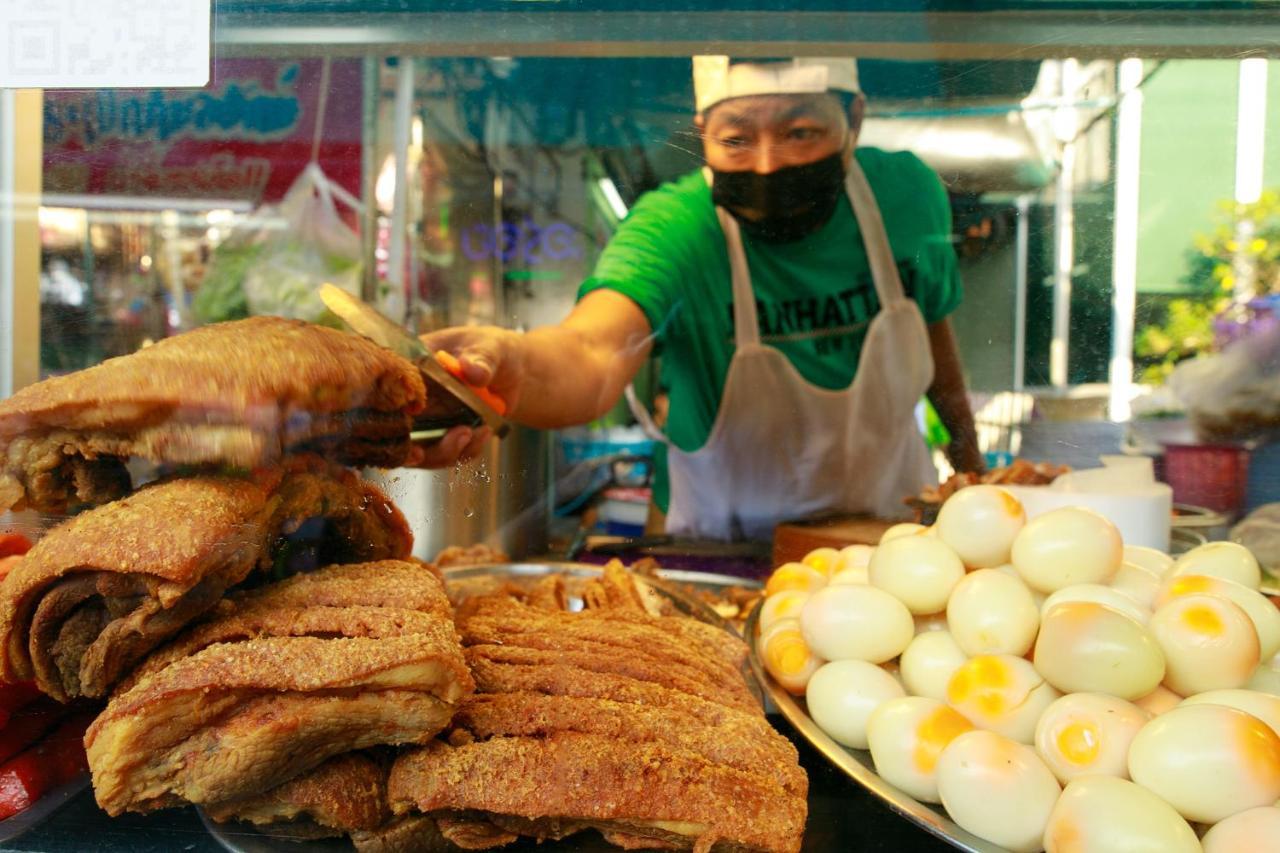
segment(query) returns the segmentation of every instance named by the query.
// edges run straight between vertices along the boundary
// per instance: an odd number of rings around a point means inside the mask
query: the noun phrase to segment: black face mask
[[[776,243],[794,242],[820,229],[833,214],[843,188],[845,172],[841,151],[806,165],[783,168],[768,174],[745,171],[728,172],[713,170],[712,200],[715,204],[728,210],[738,222],[743,232],[755,239]],[[748,211],[759,217],[752,219],[743,214]]]

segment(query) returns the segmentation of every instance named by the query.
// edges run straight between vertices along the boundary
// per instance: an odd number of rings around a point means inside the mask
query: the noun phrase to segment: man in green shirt
[[[958,471],[982,467],[948,316],[961,299],[947,196],[937,176],[912,154],[854,148],[864,107],[852,59],[735,63],[724,57],[696,57],[697,116],[708,167],[642,196],[605,250],[565,322],[522,335],[494,328],[449,329],[428,337],[429,345],[459,354],[469,381],[489,387],[507,400],[516,421],[546,429],[584,423],[610,410],[645,359],[657,350],[670,400],[665,461],[658,469],[654,496],[672,531],[715,538],[762,537],[779,520],[837,511],[890,512],[928,480],[930,469],[910,411],[925,390],[954,438],[947,452]],[[445,464],[474,454],[488,437],[485,431],[455,430],[426,454],[425,464]]]

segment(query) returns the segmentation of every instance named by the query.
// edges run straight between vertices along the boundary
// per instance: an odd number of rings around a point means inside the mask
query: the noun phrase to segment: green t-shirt
[[[676,446],[688,452],[703,446],[715,420],[734,346],[731,279],[726,245],[703,173],[697,170],[642,196],[600,256],[592,276],[581,286],[579,297],[605,287],[631,298],[647,315],[661,359],[660,385],[668,391],[670,404],[666,433]],[[817,232],[791,244],[768,244],[742,237],[757,302],[762,341],[781,350],[808,381],[825,389],[841,389],[852,382],[870,319],[880,310],[860,232],[847,198],[842,197],[834,216]],[[961,283],[951,242],[951,214],[946,191],[935,173],[911,153],[859,148],[855,153],[879,204],[904,287],[919,304],[927,324],[941,320],[956,308],[961,298]],[[654,479],[654,501],[665,511],[669,497],[664,453],[659,452]]]

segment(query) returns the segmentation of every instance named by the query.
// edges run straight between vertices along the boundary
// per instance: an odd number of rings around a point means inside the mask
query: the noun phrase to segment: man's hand
[[[466,383],[486,388],[504,400],[509,420],[531,427],[551,429],[586,423],[605,414],[620,398],[625,387],[648,355],[652,344],[646,315],[628,298],[609,290],[598,290],[583,298],[564,322],[524,334],[492,326],[455,327],[422,336],[423,344],[433,351],[445,351],[458,358]],[[419,467],[444,467],[476,457],[492,435],[491,430],[457,427],[434,444],[414,447],[408,464]]]

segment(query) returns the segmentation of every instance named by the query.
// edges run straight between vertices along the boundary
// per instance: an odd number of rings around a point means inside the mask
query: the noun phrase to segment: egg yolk
[[[964,703],[972,699],[981,713],[993,716],[1003,713],[1008,707],[1005,691],[1012,683],[1012,676],[1007,665],[998,658],[991,656],[979,656],[969,660],[956,671],[947,687],[948,698],[954,704]]]
[[[1000,495],[1004,510],[1010,517],[1017,518],[1021,518],[1026,514],[1020,501],[1007,491],[1001,490]]]
[[[973,730],[973,724],[949,707],[941,707],[921,719],[916,731],[917,736],[912,755],[914,765],[920,772],[928,774],[934,772],[940,754],[950,742],[963,733]]]
[[[1100,742],[1097,728],[1090,722],[1072,722],[1065,726],[1057,733],[1056,744],[1058,753],[1069,762],[1077,766],[1088,766],[1095,762],[1100,751]]]
[[[772,574],[767,582],[765,593],[767,597],[783,590],[793,589],[807,591],[814,587],[814,574],[816,570],[811,566],[800,564],[789,564],[781,567]]]
[[[832,567],[832,561],[826,554],[814,553],[810,553],[803,558],[801,562],[805,565],[809,566],[826,575],[829,575]]]
[[[1249,771],[1260,783],[1269,786],[1280,785],[1280,737],[1266,724],[1248,715],[1240,715],[1232,720],[1234,738],[1237,745],[1237,754],[1242,756]]]
[[[1193,605],[1185,609],[1181,614],[1180,618],[1184,625],[1192,631],[1203,636],[1216,637],[1222,636],[1225,631],[1225,626],[1220,616],[1209,607],[1205,605]]]
[[[765,650],[766,663],[771,671],[784,676],[793,676],[801,672],[808,664],[812,656],[810,651],[797,630],[779,632],[771,638]]]
[[[1175,578],[1169,585],[1169,596],[1174,598],[1190,594],[1212,591],[1213,582],[1208,576],[1192,575],[1186,575]]]

